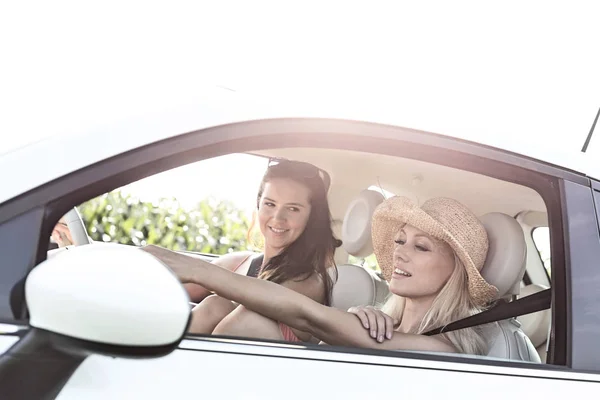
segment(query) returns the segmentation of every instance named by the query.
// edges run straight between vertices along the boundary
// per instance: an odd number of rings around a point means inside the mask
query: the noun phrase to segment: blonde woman
[[[381,204],[374,212],[372,230],[375,254],[385,276],[389,280],[392,296],[384,309],[398,324],[385,340],[379,335],[375,340],[354,313],[346,312],[320,304],[301,294],[280,285],[235,274],[207,263],[193,265],[169,265],[181,281],[197,283],[241,305],[255,313],[255,318],[246,322],[244,329],[253,334],[260,331],[277,333],[277,325],[268,321],[280,321],[299,330],[308,332],[328,344],[375,348],[484,354],[486,350],[484,339],[475,327],[433,336],[421,335],[428,329],[442,326],[480,311],[497,293],[497,289],[486,282],[480,274],[488,249],[487,233],[480,221],[461,203],[449,198],[437,198],[429,200],[419,207],[406,198],[392,197]]]
[[[397,198],[394,204],[386,205],[387,211],[378,210],[373,221],[375,253],[383,255],[377,257],[384,275],[390,284],[391,295],[380,312],[372,307],[356,307],[347,311],[357,315],[365,328],[370,330],[370,336],[380,342],[391,337],[394,327],[397,332],[420,334],[451,323],[482,311],[490,300],[495,298],[497,289],[485,281],[479,272],[485,262],[488,246],[487,232],[478,219],[465,207],[457,201],[446,198],[438,198],[427,201],[420,209],[411,204],[409,200]],[[437,338],[452,346],[454,350],[469,354],[485,354],[488,349],[478,327],[442,333]],[[384,238],[394,236],[394,244]]]

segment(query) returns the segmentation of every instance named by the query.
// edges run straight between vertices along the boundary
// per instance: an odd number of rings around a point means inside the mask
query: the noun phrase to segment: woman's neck
[[[267,264],[269,260],[281,253],[281,251],[276,249],[273,249],[268,246],[265,245],[264,251],[263,254],[263,266]]]
[[[431,308],[434,298],[420,298],[414,299],[406,297],[400,325],[397,331],[404,332],[416,332],[424,318],[428,310]]]

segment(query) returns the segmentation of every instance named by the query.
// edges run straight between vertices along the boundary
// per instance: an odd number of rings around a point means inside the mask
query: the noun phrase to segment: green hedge
[[[191,210],[184,210],[177,200],[164,198],[156,202],[143,202],[133,196],[124,194],[117,190],[106,194],[82,204],[78,208],[89,234],[93,240],[133,245],[155,244],[173,250],[180,251],[184,250],[215,254],[220,254],[247,249],[256,250],[248,242],[247,237],[249,222],[244,213],[238,209],[229,201],[222,201],[212,197],[202,200]]]

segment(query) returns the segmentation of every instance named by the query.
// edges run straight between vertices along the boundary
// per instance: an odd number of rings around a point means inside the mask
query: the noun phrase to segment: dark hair
[[[257,196],[257,208],[259,207],[265,184],[275,178],[290,179],[303,185],[309,189],[311,210],[305,229],[295,241],[287,246],[282,252],[268,260],[260,272],[259,277],[277,283],[282,283],[289,280],[304,280],[316,273],[320,276],[324,284],[325,296],[325,305],[331,305],[331,293],[334,282],[328,271],[329,266],[335,269],[335,275],[337,278],[337,269],[334,259],[335,249],[343,243],[334,236],[331,226],[332,221],[327,196],[329,185],[329,174],[311,164],[296,161],[277,159],[271,159],[267,170],[262,179]]]

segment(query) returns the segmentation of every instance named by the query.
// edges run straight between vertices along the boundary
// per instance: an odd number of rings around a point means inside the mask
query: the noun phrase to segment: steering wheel
[[[86,230],[85,226],[77,209],[75,207],[64,215],[64,219],[66,224],[70,231],[73,242],[75,246],[90,244],[91,242]]]

